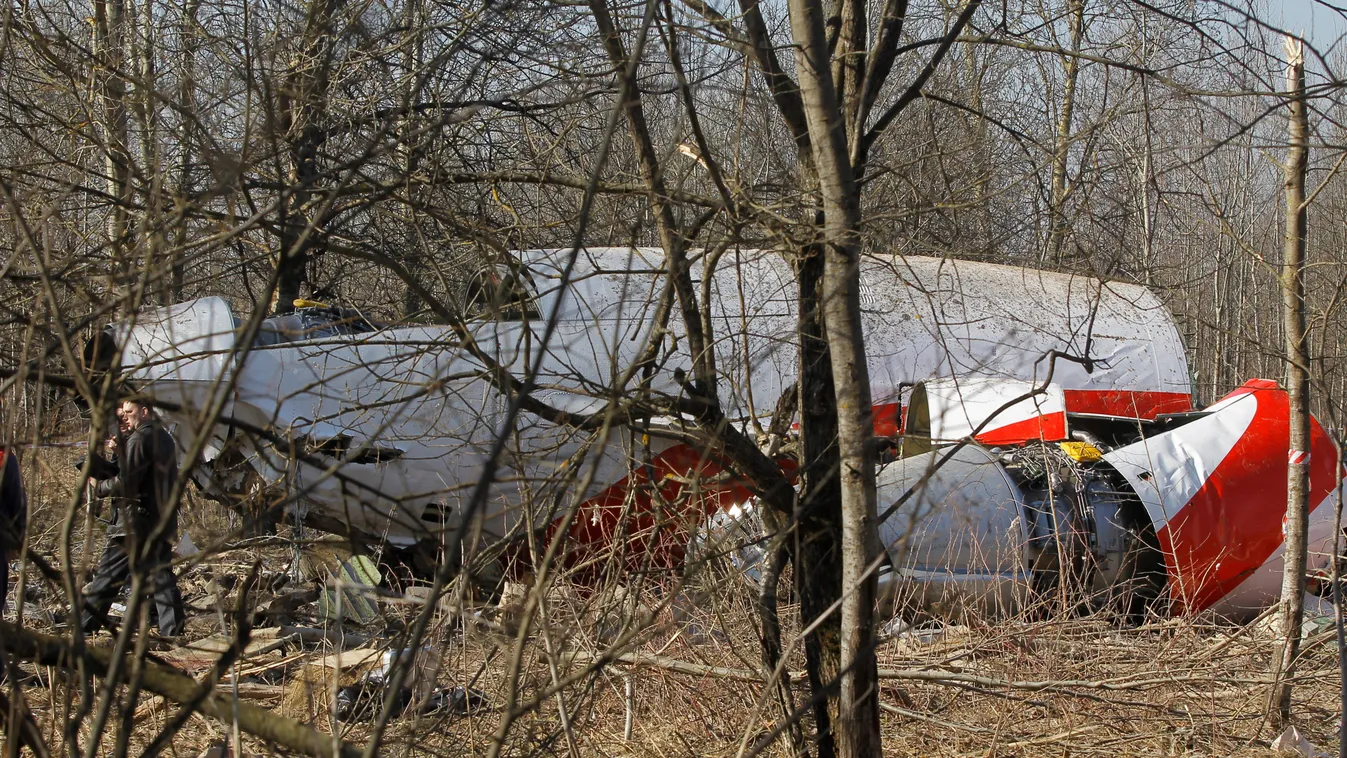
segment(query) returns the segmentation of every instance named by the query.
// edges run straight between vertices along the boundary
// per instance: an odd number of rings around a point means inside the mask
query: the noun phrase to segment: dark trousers
[[[125,537],[109,537],[107,541],[93,580],[87,588],[82,623],[84,633],[91,633],[106,624],[108,611],[131,578],[131,565]],[[166,635],[177,635],[182,633],[185,620],[184,604],[171,566],[172,548],[166,541],[159,541],[147,557],[149,562],[148,575],[153,587],[153,610],[157,612],[159,631]]]
[[[6,609],[8,585],[9,563],[8,550],[0,543],[0,615],[2,615]]]

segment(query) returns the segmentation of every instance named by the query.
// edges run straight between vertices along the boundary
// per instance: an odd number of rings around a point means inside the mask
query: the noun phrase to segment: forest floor
[[[693,586],[625,585],[592,592],[561,579],[550,584],[542,602],[529,607],[514,590],[494,604],[440,603],[410,680],[414,703],[457,686],[473,695],[436,710],[413,707],[391,721],[383,754],[446,756],[487,754],[496,734],[506,733],[504,755],[663,756],[790,755],[790,733],[766,741],[782,721],[783,704],[762,682],[754,591],[738,575],[709,574]],[[879,648],[884,754],[896,756],[1268,756],[1278,732],[1268,718],[1267,703],[1279,642],[1268,620],[1242,625],[1160,617],[1127,629],[1093,617],[928,624],[887,636]],[[206,674],[233,630],[231,613],[245,578],[256,567],[261,579],[248,604],[255,642],[218,688],[361,747],[373,724],[359,715],[338,719],[334,702],[340,690],[377,672],[423,605],[417,585],[384,568],[376,619],[336,626],[313,598],[331,585],[328,575],[348,554],[324,539],[298,547],[278,538],[232,539],[233,514],[193,496],[182,525],[202,552],[183,560],[179,573],[191,616],[184,639],[154,643],[155,657],[199,678]],[[1337,754],[1339,659],[1333,629],[1311,624],[1296,679],[1294,723],[1308,741],[1326,753]],[[81,451],[57,448],[38,451],[25,463],[33,515],[30,536],[37,553],[56,558],[76,482],[71,463]],[[24,664],[30,678],[23,690],[53,754],[65,754],[64,725],[79,697],[76,682],[60,670]],[[243,755],[276,753],[276,749],[197,714],[168,746],[172,756],[224,755],[237,738]],[[59,633],[65,596],[30,570],[25,577],[24,624],[35,630]],[[127,751],[136,756],[171,719],[178,706],[144,694],[137,701]],[[796,639],[798,608],[783,594],[781,608],[796,708],[804,703],[803,652]],[[80,509],[72,520],[70,554],[83,566],[96,555],[103,536]],[[114,755],[119,717],[110,718],[98,755]],[[324,631],[326,642],[295,636],[295,628]],[[372,686],[364,697],[383,696]]]

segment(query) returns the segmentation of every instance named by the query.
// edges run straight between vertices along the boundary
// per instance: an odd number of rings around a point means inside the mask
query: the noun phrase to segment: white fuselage
[[[270,484],[284,486],[297,506],[401,546],[434,537],[455,526],[499,433],[508,435],[482,519],[484,533],[502,537],[522,525],[547,525],[570,505],[611,491],[649,460],[678,445],[666,437],[627,427],[604,433],[554,425],[526,412],[502,431],[506,399],[489,380],[487,369],[448,326],[376,329],[254,346],[237,345],[241,322],[221,298],[209,298],[143,314],[113,330],[122,350],[122,371],[162,400],[185,407],[173,417],[182,436],[208,435],[208,459],[229,444],[240,444],[253,468]],[[1094,359],[1093,366],[1058,360],[1052,376],[1066,410],[1143,416],[1190,407],[1191,395],[1184,352],[1171,316],[1149,291],[1135,286],[990,264],[895,256],[867,258],[862,270],[862,307],[878,433],[891,434],[907,388],[916,381],[963,375],[1041,382],[1048,374],[1050,350]],[[518,378],[543,350],[534,398],[564,411],[598,414],[645,382],[653,395],[678,396],[676,369],[692,374],[687,342],[676,308],[650,371],[632,368],[651,338],[658,303],[666,285],[659,251],[609,248],[581,251],[571,282],[560,283],[567,251],[526,251],[517,256],[528,274],[533,307],[504,319],[468,322],[481,351]],[[790,268],[778,254],[762,251],[728,251],[708,279],[693,282],[705,299],[719,382],[716,392],[727,417],[746,429],[770,416],[779,396],[797,381],[796,293]],[[228,393],[223,418],[207,429],[194,428],[199,411],[218,392]],[[560,298],[556,328],[544,351],[540,338]],[[244,434],[231,418],[268,435]],[[655,419],[654,423],[677,426],[679,418]]]

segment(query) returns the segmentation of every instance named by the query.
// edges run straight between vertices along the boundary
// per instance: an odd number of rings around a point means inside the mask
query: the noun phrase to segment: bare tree
[[[1287,158],[1283,166],[1286,210],[1281,280],[1286,354],[1286,382],[1289,399],[1289,433],[1287,499],[1284,564],[1279,615],[1285,640],[1277,669],[1279,682],[1273,694],[1279,722],[1288,723],[1291,717],[1292,679],[1300,647],[1307,560],[1307,526],[1310,509],[1310,476],[1311,422],[1309,408],[1309,337],[1306,324],[1305,286],[1307,207],[1305,180],[1308,161],[1308,126],[1303,45],[1298,39],[1286,38],[1289,121]]]
[[[1202,5],[1162,9],[1116,0],[1045,2],[1030,7],[796,0],[781,6],[742,0],[732,10],[706,1],[566,4],[403,2],[361,7],[329,2],[255,4],[94,1],[91,5],[29,4],[8,9],[0,47],[5,204],[0,235],[15,257],[5,270],[4,377],[52,376],[102,413],[117,390],[84,380],[78,347],[116,311],[133,312],[156,291],[164,304],[212,293],[258,318],[315,292],[378,320],[432,322],[441,335],[421,355],[455,352],[473,363],[462,375],[405,378],[406,392],[432,394],[469,376],[500,395],[483,406],[463,453],[499,448],[489,470],[528,489],[526,527],[485,546],[471,524],[442,530],[426,565],[441,579],[414,636],[407,676],[436,655],[419,652],[437,634],[436,599],[454,605],[471,590],[450,580],[515,549],[537,559],[517,626],[498,636],[482,666],[503,696],[487,752],[583,751],[610,668],[659,628],[679,589],[713,583],[700,564],[653,567],[641,550],[650,512],[676,535],[701,486],[733,478],[769,509],[771,560],[758,594],[762,648],[733,651],[764,670],[731,674],[780,704],[765,733],[757,714],[716,714],[743,731],[742,752],[765,751],[787,729],[801,754],[812,726],[819,755],[878,755],[881,698],[875,652],[874,573],[883,553],[875,535],[874,438],[857,272],[865,250],[1032,262],[1152,283],[1183,320],[1201,392],[1211,396],[1287,362],[1288,373],[1318,354],[1323,386],[1347,387],[1347,362],[1333,353],[1340,260],[1304,274],[1299,325],[1277,318],[1275,174],[1257,159],[1285,93],[1269,83],[1257,19]],[[615,358],[605,378],[529,375],[527,360],[548,317],[502,298],[513,249],[648,244],[650,339]],[[795,394],[756,441],[767,414],[739,366],[715,356],[740,335],[716,290],[740,247],[771,247],[789,262],[799,319],[779,348],[799,355]],[[607,550],[582,570],[602,577],[601,612],[618,618],[590,664],[568,669],[566,640],[606,625],[563,622],[571,546],[591,513],[580,509],[598,451],[621,439],[633,488]],[[95,689],[100,662],[74,653],[88,671],[69,679],[70,751],[96,751],[86,734],[123,729],[107,751],[132,752],[139,682],[163,689],[153,670],[123,669]],[[649,439],[653,418],[676,419],[674,437],[719,469],[712,476],[693,464],[659,481]],[[73,496],[51,506],[72,558],[61,581],[77,597],[80,541],[90,534]],[[475,342],[471,306],[529,324],[521,349]],[[326,469],[316,439],[285,439],[235,418],[238,437]],[[371,755],[433,730],[393,728],[390,700],[365,751]],[[264,507],[285,510],[310,483],[292,479],[252,494]],[[1334,108],[1338,78],[1296,99],[1302,112]],[[1301,226],[1299,248],[1337,249],[1334,229]],[[777,613],[778,581],[793,575],[798,618]],[[576,391],[584,413],[548,404],[558,386]],[[794,689],[787,675],[803,647],[809,686]],[[546,455],[517,442],[549,423]],[[568,464],[540,477],[530,466],[548,455]],[[1340,210],[1347,193],[1330,183],[1320,201]],[[395,361],[351,370],[406,376]],[[918,705],[902,714],[945,729]],[[796,457],[798,489],[777,463]],[[639,704],[626,693],[628,723],[640,723]],[[242,647],[246,624],[225,630]],[[526,420],[501,425],[503,407]],[[1282,660],[1288,689],[1295,654]],[[189,702],[201,692],[169,687]]]
[[[836,729],[839,756],[870,756],[880,752],[877,666],[874,655],[875,576],[871,563],[878,555],[874,469],[872,405],[859,306],[860,230],[860,198],[847,137],[859,138],[856,114],[863,106],[865,81],[856,54],[865,48],[866,8],[856,2],[842,4],[838,56],[830,59],[822,3],[796,0],[790,6],[803,108],[808,123],[822,212],[821,247],[824,260],[820,316],[827,334],[838,430],[837,459],[840,469],[841,600],[838,717]]]

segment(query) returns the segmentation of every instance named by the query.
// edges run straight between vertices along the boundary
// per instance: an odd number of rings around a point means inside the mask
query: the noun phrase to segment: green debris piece
[[[1303,626],[1303,636],[1308,636],[1333,629],[1335,621],[1333,617],[1328,615],[1314,616],[1307,614]]]
[[[341,563],[334,574],[330,576],[328,583],[319,599],[319,618],[336,624],[346,620],[362,625],[371,623],[380,617],[379,609],[373,592],[366,588],[376,588],[382,579],[375,563],[367,556],[357,555]]]

